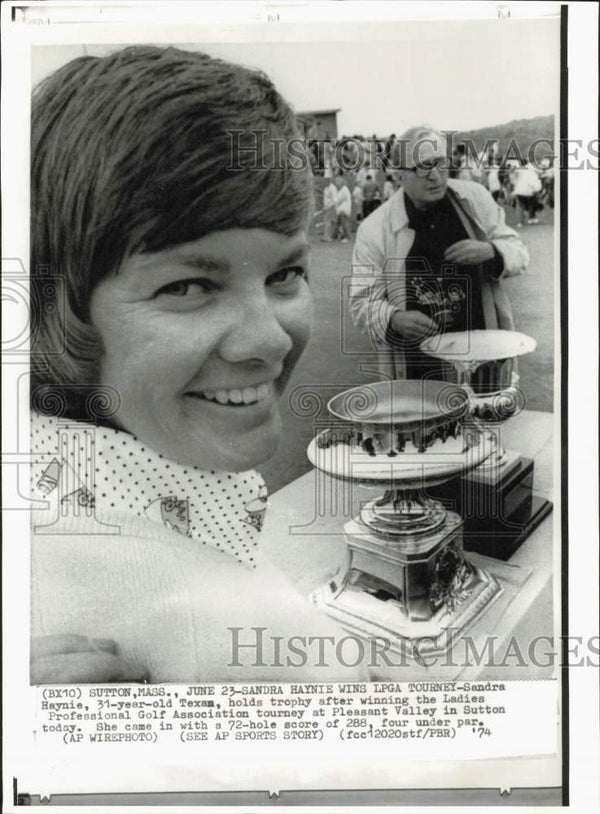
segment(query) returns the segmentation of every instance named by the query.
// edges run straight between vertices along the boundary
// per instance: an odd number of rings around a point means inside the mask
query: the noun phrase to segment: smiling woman
[[[290,667],[262,656],[242,663],[232,656],[231,631],[262,627],[272,637],[339,635],[259,553],[260,530],[267,500],[264,482],[252,468],[274,454],[281,432],[278,402],[309,336],[311,316],[306,233],[312,197],[308,161],[269,169],[278,156],[268,145],[293,140],[298,158],[297,129],[292,111],[265,76],[191,51],[132,46],[103,58],[85,57],[69,63],[45,81],[34,93],[32,128],[32,203],[31,232],[32,306],[37,332],[32,347],[32,491],[42,509],[35,512],[32,557],[32,683],[122,680],[181,681],[352,677],[356,670],[339,665]],[[236,162],[231,162],[231,133],[235,132]]]
[[[303,233],[290,237],[261,229],[233,229],[215,232],[183,246],[148,255],[135,255],[124,262],[118,275],[102,280],[92,295],[90,313],[92,322],[103,337],[104,355],[101,367],[101,382],[121,394],[113,421],[146,441],[157,451],[183,464],[239,471],[261,463],[273,454],[279,440],[280,424],[278,401],[309,336],[311,303],[307,282],[306,240]]]

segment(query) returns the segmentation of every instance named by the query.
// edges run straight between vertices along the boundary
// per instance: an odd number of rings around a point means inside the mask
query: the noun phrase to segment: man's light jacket
[[[352,278],[350,288],[350,308],[354,323],[364,332],[369,334],[378,357],[378,373],[387,378],[406,378],[406,366],[403,351],[396,347],[392,349],[385,340],[393,312],[406,309],[405,264],[415,237],[415,231],[410,228],[405,203],[405,193],[401,188],[391,199],[381,206],[361,224],[358,230],[352,263]],[[502,278],[522,273],[528,265],[529,257],[527,250],[515,231],[506,225],[504,211],[481,184],[452,179],[448,180],[448,194],[469,237],[491,242],[503,259],[504,269],[497,279],[481,271],[481,289],[486,329],[498,328],[510,330],[514,328],[510,304],[501,283]]]

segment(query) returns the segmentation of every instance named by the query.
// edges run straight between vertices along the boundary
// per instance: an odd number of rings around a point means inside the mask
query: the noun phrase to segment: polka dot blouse
[[[267,489],[262,477],[254,471],[235,473],[201,470],[195,467],[184,467],[151,450],[130,434],[104,427],[32,413],[31,427],[32,475],[32,496],[47,499],[53,492],[63,511],[86,507],[101,518],[118,511],[145,518],[234,556],[241,563],[254,568],[258,542],[267,502]]]

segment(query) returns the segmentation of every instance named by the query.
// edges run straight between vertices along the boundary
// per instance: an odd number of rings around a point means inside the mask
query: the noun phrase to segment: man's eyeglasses
[[[417,164],[413,167],[405,168],[413,173],[418,177],[424,178],[429,176],[433,171],[437,171],[441,173],[446,172],[448,168],[448,161],[444,158],[440,158],[431,161],[423,162]]]

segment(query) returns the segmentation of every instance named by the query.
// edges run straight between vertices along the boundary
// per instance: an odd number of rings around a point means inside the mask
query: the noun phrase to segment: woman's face
[[[91,318],[102,339],[105,352],[101,366],[101,383],[116,388],[122,401],[113,421],[164,456],[179,463],[209,469],[241,471],[268,459],[275,451],[281,431],[278,401],[309,336],[313,304],[307,283],[308,243],[303,232],[291,238],[264,229],[229,229],[157,253],[132,255],[123,263],[117,275],[104,279],[92,293]]]

